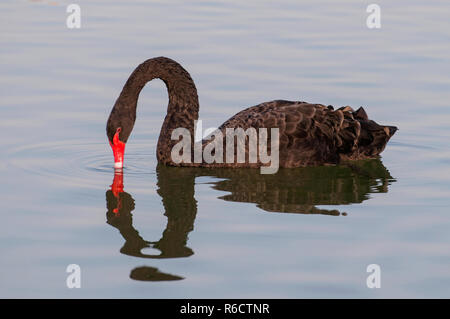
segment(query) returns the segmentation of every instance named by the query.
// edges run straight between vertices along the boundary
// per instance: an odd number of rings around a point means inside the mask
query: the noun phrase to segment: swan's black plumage
[[[370,120],[362,107],[355,111],[350,106],[342,107],[335,110],[333,106],[296,101],[277,100],[259,104],[237,113],[219,127],[225,137],[225,128],[279,128],[279,167],[295,167],[313,165],[336,164],[343,160],[353,160],[377,157],[384,149],[387,143],[398,128],[391,126],[384,126]],[[198,119],[199,105],[196,87],[188,72],[178,63],[168,58],[158,57],[146,61],[137,67],[127,81],[111,112],[107,124],[107,134],[111,144],[118,128],[120,128],[119,140],[125,143],[130,135],[136,118],[136,107],[139,93],[148,81],[157,78],[162,79],[168,88],[169,103],[157,145],[157,159],[161,164],[177,166],[236,167],[261,167],[262,163],[249,163],[247,159],[245,163],[192,163],[174,163],[171,158],[171,150],[178,141],[170,139],[173,129],[180,127],[187,128],[194,138],[194,121]],[[212,141],[203,141],[203,147]]]

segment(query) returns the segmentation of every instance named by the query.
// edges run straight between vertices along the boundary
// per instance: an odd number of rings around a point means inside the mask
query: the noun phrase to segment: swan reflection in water
[[[348,163],[344,165],[280,169],[277,174],[262,175],[258,169],[181,168],[158,165],[156,169],[158,193],[161,197],[167,219],[166,227],[158,241],[146,241],[133,226],[131,212],[135,209],[134,200],[130,194],[124,191],[122,171],[116,171],[111,189],[106,192],[107,208],[107,223],[118,229],[125,240],[120,252],[126,255],[150,259],[189,257],[195,253],[187,246],[188,234],[193,230],[197,209],[197,203],[194,197],[195,177],[210,177],[219,179],[210,183],[214,189],[230,193],[218,198],[226,201],[252,203],[266,212],[307,214],[318,214],[334,216],[343,216],[347,214],[336,209],[318,209],[317,205],[345,205],[362,202],[370,198],[370,193],[386,193],[390,184],[395,181],[379,159],[372,159]],[[130,277],[136,280],[154,281],[181,280],[183,277],[160,272],[157,268],[143,266],[132,270]],[[145,248],[153,248],[159,250],[160,254],[147,254],[140,252]]]

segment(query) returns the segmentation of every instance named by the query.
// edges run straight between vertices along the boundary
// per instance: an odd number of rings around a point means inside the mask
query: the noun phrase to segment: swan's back
[[[279,128],[279,167],[296,167],[312,165],[336,164],[343,160],[351,160],[377,157],[383,151],[386,144],[398,128],[391,126],[383,126],[369,120],[364,109],[360,108],[356,111],[347,106],[334,110],[332,106],[295,101],[276,100],[270,102],[266,102],[246,109],[236,114],[220,126],[219,130],[225,134],[225,128],[241,128],[246,129],[252,127],[256,129],[263,128]]]

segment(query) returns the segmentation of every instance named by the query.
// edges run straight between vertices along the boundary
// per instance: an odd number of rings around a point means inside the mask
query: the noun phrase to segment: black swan
[[[227,128],[233,129],[240,128],[246,130],[250,128],[261,129],[278,128],[278,155],[279,167],[297,167],[313,165],[337,164],[343,160],[355,160],[377,157],[384,149],[389,140],[398,129],[394,126],[384,126],[370,120],[362,107],[355,111],[349,105],[335,110],[332,106],[295,101],[275,100],[250,107],[236,114],[220,126],[218,130],[225,136]],[[194,83],[188,72],[177,61],[164,57],[157,57],[145,61],[135,69],[126,82],[109,116],[106,129],[108,138],[114,154],[115,168],[123,168],[125,145],[132,131],[135,122],[137,102],[140,92],[146,83],[156,78],[161,79],[167,86],[169,100],[166,117],[163,122],[157,145],[157,159],[159,163],[172,166],[209,167],[262,167],[268,165],[259,158],[254,163],[249,160],[248,144],[245,144],[245,161],[224,161],[208,162],[203,159],[194,160],[195,143],[193,139],[190,145],[190,151],[187,161],[179,162],[172,159],[171,152],[179,140],[172,139],[172,132],[178,128],[184,128],[194,137],[195,122],[198,118],[199,106],[197,91]],[[200,151],[212,143],[215,139],[200,141]],[[237,145],[230,153],[235,158]],[[225,158],[225,153],[220,153],[220,157]],[[267,140],[270,145],[271,133]]]

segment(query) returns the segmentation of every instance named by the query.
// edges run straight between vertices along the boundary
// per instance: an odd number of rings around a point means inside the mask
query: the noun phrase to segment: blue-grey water
[[[369,29],[366,24],[368,1],[195,1],[188,3],[184,1],[22,1],[3,0],[0,4],[0,177],[1,221],[0,242],[0,297],[77,298],[246,298],[385,298],[450,297],[450,5],[448,1],[377,1],[381,9],[381,29]],[[167,106],[167,92],[161,80],[149,83],[140,94],[137,123],[127,146],[120,204],[109,188],[114,178],[113,157],[105,135],[105,121],[130,72],[145,59],[163,55],[179,61],[191,74],[199,92],[202,127],[215,127],[243,108],[274,99],[300,100],[328,105],[365,107],[370,117],[381,123],[400,127],[379,160],[359,162],[349,166],[281,170],[274,176],[264,176],[248,170],[179,170],[156,166],[155,144]],[[81,6],[81,29],[68,29],[66,7],[73,2]],[[81,288],[68,289],[66,268],[70,263],[81,266]],[[381,288],[367,288],[366,281],[370,263],[381,266]]]

